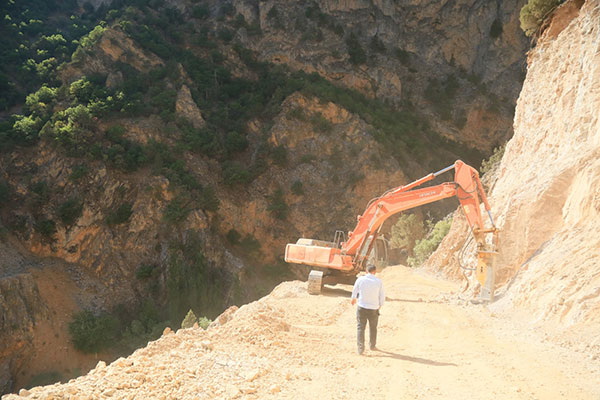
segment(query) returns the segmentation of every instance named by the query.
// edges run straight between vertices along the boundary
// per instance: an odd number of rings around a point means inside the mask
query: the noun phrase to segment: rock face
[[[241,35],[240,39],[263,59],[308,72],[316,72],[341,86],[358,90],[370,96],[400,104],[412,103],[423,111],[435,130],[445,136],[485,152],[506,141],[512,134],[512,107],[518,95],[524,71],[524,54],[529,45],[519,26],[519,12],[524,0],[496,1],[465,0],[442,2],[425,0],[379,1],[342,1],[322,0],[315,2],[306,10],[295,2],[282,2],[248,0],[233,2],[236,8],[249,22],[259,21],[263,36]],[[369,55],[366,63],[353,66],[348,54],[352,47],[360,47]],[[436,82],[443,85],[449,81],[454,85],[447,100],[432,94],[437,89]],[[346,41],[352,32],[358,41],[351,45]]]
[[[515,120],[515,135],[509,142],[497,172],[497,178],[491,192],[491,204],[501,230],[497,280],[501,286],[514,279],[494,307],[509,310],[522,307],[534,315],[536,320],[548,320],[555,323],[560,332],[569,332],[581,341],[577,344],[583,349],[600,345],[600,262],[599,243],[600,210],[598,188],[600,181],[600,140],[600,119],[597,111],[600,107],[600,30],[600,6],[595,1],[580,2],[570,1],[555,13],[548,29],[542,36],[536,48],[529,53],[527,77],[517,105]],[[445,253],[467,231],[457,223],[456,235],[447,237],[440,251]],[[455,264],[449,263],[445,266],[456,272]]]
[[[2,242],[0,249],[3,253],[0,259],[0,317],[0,393],[7,393],[12,389],[17,372],[21,371],[25,363],[31,358],[33,349],[33,335],[34,325],[49,314],[45,304],[41,299],[37,285],[31,274],[27,273],[18,273],[20,263],[25,263],[24,259],[6,244]]]

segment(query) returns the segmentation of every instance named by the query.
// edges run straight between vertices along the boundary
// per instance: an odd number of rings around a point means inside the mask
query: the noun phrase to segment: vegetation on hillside
[[[561,0],[528,0],[527,4],[523,6],[520,12],[520,20],[521,28],[527,36],[531,36],[534,34],[551,11],[561,3]]]

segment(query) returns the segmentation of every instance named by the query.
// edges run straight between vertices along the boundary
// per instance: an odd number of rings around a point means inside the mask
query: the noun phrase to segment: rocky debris
[[[193,99],[190,90],[188,86],[184,84],[181,87],[177,95],[177,98],[175,106],[176,112],[179,115],[185,118],[192,124],[194,128],[199,129],[203,127],[206,123],[197,105]]]

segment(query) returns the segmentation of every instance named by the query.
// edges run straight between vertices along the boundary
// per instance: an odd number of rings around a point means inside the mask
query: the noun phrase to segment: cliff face
[[[512,279],[512,285],[498,291],[502,298],[493,306],[499,310],[525,310],[537,320],[553,323],[566,344],[570,342],[582,350],[597,352],[600,348],[598,329],[600,317],[599,231],[598,180],[600,175],[599,152],[600,122],[597,111],[600,106],[600,33],[597,28],[600,21],[600,8],[595,1],[580,2],[572,1],[564,4],[554,15],[547,30],[542,35],[536,48],[529,53],[527,78],[517,104],[515,119],[515,134],[508,144],[503,158],[496,172],[496,179],[491,190],[491,205],[501,231],[497,276],[500,286]],[[446,239],[436,258],[462,242],[458,238],[467,231],[457,221],[455,233]],[[447,263],[451,271],[457,271],[454,262]]]
[[[239,0],[233,3],[247,21],[259,23],[263,34],[258,40],[255,36],[241,35],[242,42],[257,51],[264,60],[288,65],[295,69],[318,73],[339,85],[359,90],[370,96],[400,104],[410,103],[422,110],[434,130],[447,137],[488,153],[500,143],[504,143],[512,134],[512,107],[518,95],[524,71],[524,53],[529,46],[519,26],[519,11],[524,2],[520,0],[502,1],[481,1],[465,0],[449,2],[411,1],[316,1],[309,6],[293,1],[286,2]],[[349,54],[353,47],[360,47],[368,54],[366,62],[355,66]],[[357,37],[356,42],[348,44],[347,37],[351,33]]]

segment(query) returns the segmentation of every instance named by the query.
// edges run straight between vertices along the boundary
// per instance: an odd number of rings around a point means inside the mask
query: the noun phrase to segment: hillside
[[[325,289],[322,296],[307,295],[305,283],[296,281],[282,283],[269,296],[224,314],[222,323],[205,331],[200,328],[166,331],[161,338],[136,352],[109,365],[101,362],[87,375],[63,384],[21,391],[19,395],[5,395],[2,400],[78,397],[84,398],[271,399],[293,399],[317,397],[331,399],[420,399],[493,398],[506,399],[596,399],[599,395],[600,366],[584,354],[571,352],[547,342],[545,330],[532,330],[529,322],[510,315],[501,316],[459,298],[460,286],[401,266],[385,269],[381,275],[387,290],[387,302],[382,309],[378,345],[380,350],[357,356],[355,346],[355,309],[349,302],[351,287],[343,285]]]
[[[0,74],[0,208],[0,289],[0,393],[16,389],[40,377],[73,377],[93,366],[98,352],[118,357],[157,337],[166,324],[177,325],[189,310],[212,319],[230,305],[241,305],[268,293],[278,282],[307,274],[304,268],[291,268],[280,260],[286,243],[303,236],[330,238],[336,229],[352,229],[356,216],[374,195],[462,158],[475,166],[511,135],[514,106],[523,78],[525,52],[529,45],[518,26],[519,1],[460,0],[443,5],[428,1],[387,2],[159,0],[92,2],[27,0],[0,4],[3,14]],[[453,206],[449,202],[418,213],[419,220],[442,218]],[[55,348],[63,349],[61,362],[51,363]],[[104,330],[88,339],[84,327]]]

